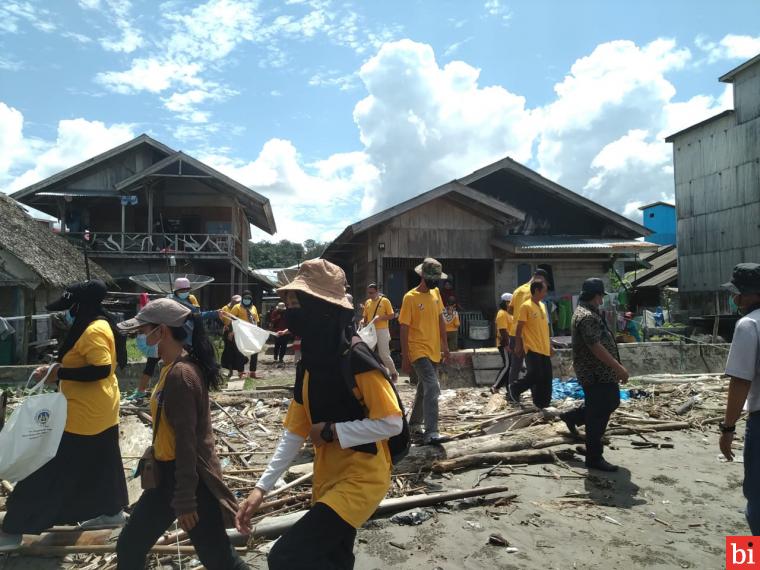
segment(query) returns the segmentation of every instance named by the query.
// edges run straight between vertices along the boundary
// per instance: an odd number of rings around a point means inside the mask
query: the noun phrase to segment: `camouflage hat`
[[[442,266],[440,262],[433,258],[425,258],[422,263],[415,268],[415,272],[424,279],[440,280],[449,278],[446,274],[442,272]]]
[[[734,267],[731,281],[721,286],[734,294],[753,294],[760,293],[760,264],[752,263],[740,263]]]

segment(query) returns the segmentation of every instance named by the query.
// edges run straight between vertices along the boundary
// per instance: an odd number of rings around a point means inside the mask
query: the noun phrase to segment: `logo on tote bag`
[[[35,422],[41,427],[46,427],[50,419],[51,413],[49,409],[43,408],[36,413],[35,418]]]

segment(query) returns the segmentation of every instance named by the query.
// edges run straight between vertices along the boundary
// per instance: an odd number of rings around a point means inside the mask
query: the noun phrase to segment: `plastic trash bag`
[[[362,340],[364,342],[368,345],[371,350],[375,350],[378,341],[374,318],[370,323],[358,331],[357,333]]]
[[[0,434],[0,478],[13,482],[21,481],[49,462],[56,455],[67,420],[67,402],[65,396],[59,392],[41,393],[47,375],[33,387],[29,396],[13,412]]]
[[[237,319],[233,319],[232,326],[235,343],[239,351],[246,357],[259,353],[264,347],[266,342],[270,336],[269,332],[253,324]]]

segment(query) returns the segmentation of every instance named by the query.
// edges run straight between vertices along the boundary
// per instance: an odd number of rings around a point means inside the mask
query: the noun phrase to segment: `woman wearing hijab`
[[[230,313],[233,308],[242,301],[242,296],[237,294],[232,296],[230,301],[220,309],[220,317],[225,324],[222,334],[223,344],[223,351],[221,357],[221,367],[228,371],[227,379],[231,377],[232,372],[235,368],[236,350],[234,341],[230,335],[231,329],[228,322],[230,320],[224,318],[223,313]]]
[[[124,338],[116,330],[113,318],[101,307],[107,291],[105,284],[98,279],[68,286],[61,299],[46,307],[52,311],[64,311],[70,329],[59,351],[57,363],[36,369],[35,377],[40,379],[49,373],[47,383],[59,382],[59,389],[67,401],[67,420],[56,457],[18,484],[7,500],[7,510],[0,535],[0,550],[11,550],[20,544],[22,533],[37,534],[55,525],[68,525],[80,523],[83,528],[94,526],[116,526],[124,523],[123,509],[128,503],[127,490],[119,444],[119,409],[120,395],[115,369],[126,365],[127,356]]]
[[[246,378],[245,366],[250,360],[238,350],[234,340],[234,335],[231,325],[231,319],[222,315],[221,317],[225,325],[225,337],[230,344],[229,369],[233,369],[237,371],[240,379]],[[240,302],[227,312],[234,317],[258,326],[260,321],[258,311],[253,303],[251,291],[244,291]],[[249,368],[251,377],[257,378],[256,374],[258,357],[258,353],[251,356]]]
[[[260,506],[265,495],[288,467],[308,436],[315,447],[312,509],[276,542],[268,557],[269,570],[296,570],[331,568],[354,568],[353,547],[357,530],[372,515],[389,488],[391,479],[391,459],[387,440],[403,430],[402,412],[392,384],[384,368],[365,344],[359,342],[352,325],[353,307],[346,297],[344,271],[326,260],[318,259],[303,262],[293,282],[277,290],[287,306],[286,314],[290,331],[301,337],[303,357],[297,369],[294,397],[290,404],[285,421],[285,431],[265,472],[238,511],[237,526],[242,533],[250,533],[250,518]],[[350,388],[343,373],[345,369],[352,375],[356,387]]]
[[[234,550],[224,529],[233,525],[237,505],[233,495],[223,482],[220,462],[215,452],[209,405],[209,390],[218,388],[220,381],[214,350],[207,336],[199,315],[193,315],[189,309],[168,299],[159,299],[150,303],[132,319],[119,324],[120,330],[144,333],[149,344],[156,346],[164,366],[150,400],[151,415],[154,419],[153,452],[158,468],[157,486],[143,492],[117,542],[118,570],[143,570],[149,550],[176,519],[180,527],[187,532],[201,562],[208,570],[236,570],[248,568]]]

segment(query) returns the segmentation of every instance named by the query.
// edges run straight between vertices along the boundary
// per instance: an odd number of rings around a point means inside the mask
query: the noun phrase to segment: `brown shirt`
[[[600,361],[591,351],[589,347],[597,343],[601,344],[616,360],[620,361],[618,349],[614,338],[598,310],[588,303],[580,302],[576,309],[572,319],[572,342],[574,370],[581,384],[608,383],[615,383],[619,381],[613,369]]]
[[[234,496],[222,480],[221,464],[216,454],[210,415],[208,391],[200,369],[189,357],[183,356],[168,374],[164,388],[164,404],[165,418],[173,429],[175,436],[175,472],[176,484],[172,505],[178,515],[197,511],[196,491],[201,480],[219,501],[225,525],[229,528],[233,527],[237,504]]]

